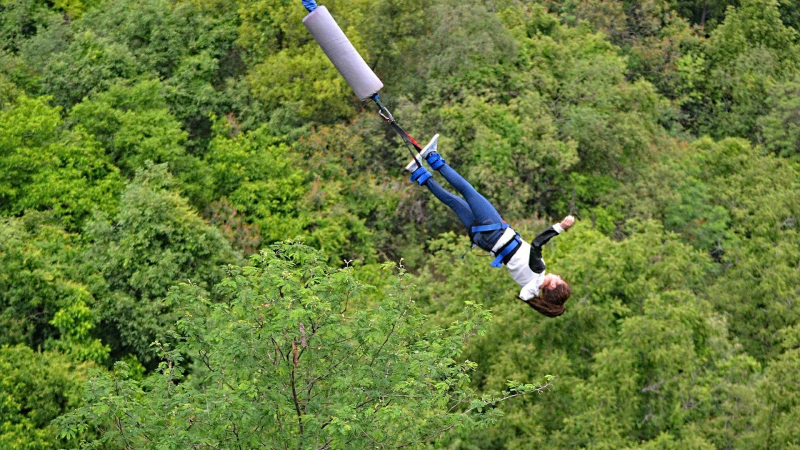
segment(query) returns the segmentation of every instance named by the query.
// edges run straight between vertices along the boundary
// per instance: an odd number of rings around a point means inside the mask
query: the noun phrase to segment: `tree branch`
[[[304,429],[302,421],[302,414],[297,394],[294,375],[296,370],[293,368],[290,373],[290,377],[292,393],[292,397],[297,415],[298,422],[301,439],[304,432]],[[298,442],[298,449],[302,448],[301,447],[300,442]]]
[[[405,313],[405,310],[403,310],[397,320],[393,323],[390,331],[386,338],[378,350],[373,357],[369,365],[372,366],[380,353],[390,338],[393,334],[395,330],[397,322],[400,320]]]

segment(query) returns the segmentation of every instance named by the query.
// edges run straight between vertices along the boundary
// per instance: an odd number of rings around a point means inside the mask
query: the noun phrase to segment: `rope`
[[[421,161],[417,158],[417,154],[412,149],[413,146],[418,152],[422,150],[422,146],[404,130],[400,126],[394,118],[389,110],[380,102],[378,94],[374,94],[372,98],[379,108],[378,114],[399,134],[412,157],[419,167],[422,167]]]
[[[317,7],[316,1],[314,0],[302,0],[302,3],[309,13],[313,12]]]

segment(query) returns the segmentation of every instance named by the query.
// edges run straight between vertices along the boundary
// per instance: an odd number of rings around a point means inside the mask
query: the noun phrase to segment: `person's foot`
[[[413,173],[420,165],[421,161],[427,157],[430,153],[436,152],[438,145],[438,141],[439,135],[437,132],[433,137],[427,145],[423,148],[422,152],[418,153],[414,159],[406,165],[406,170]]]

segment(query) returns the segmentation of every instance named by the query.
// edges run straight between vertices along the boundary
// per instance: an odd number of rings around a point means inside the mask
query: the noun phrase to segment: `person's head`
[[[565,309],[564,304],[571,295],[571,287],[560,276],[553,274],[546,274],[540,288],[539,296],[535,297],[527,303],[542,314],[549,317],[557,317],[564,313]]]

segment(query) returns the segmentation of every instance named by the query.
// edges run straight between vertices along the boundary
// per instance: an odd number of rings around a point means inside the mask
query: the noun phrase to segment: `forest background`
[[[517,286],[477,251],[472,252],[456,217],[402,171],[410,155],[368,104],[360,104],[300,22],[306,12],[297,0],[0,0],[0,449],[89,448],[178,448],[715,449],[800,448],[800,6],[794,0],[507,0],[330,0],[325,4],[385,85],[382,97],[404,127],[421,141],[439,131],[441,154],[484,193],[523,236],[531,236],[570,212],[580,223],[546,246],[547,267],[573,284],[573,296],[563,317],[545,319],[516,299]]]

